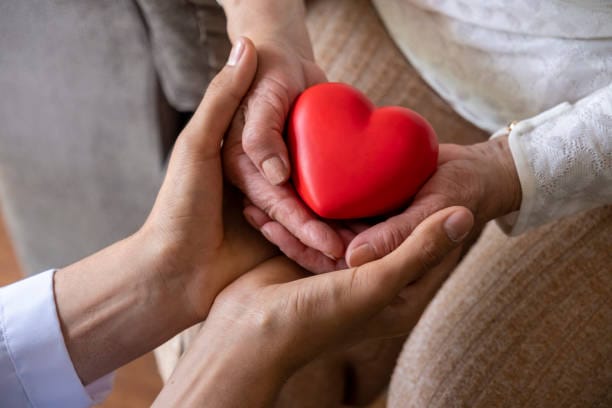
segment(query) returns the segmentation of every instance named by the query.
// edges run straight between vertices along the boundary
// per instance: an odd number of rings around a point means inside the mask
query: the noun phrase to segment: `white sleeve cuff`
[[[0,353],[6,353],[12,368],[3,367],[1,372],[16,380],[21,389],[10,391],[27,397],[27,406],[40,407],[87,407],[100,401],[109,393],[112,386],[112,375],[108,375],[86,387],[82,384],[75,370],[65,345],[55,305],[53,285],[54,270],[50,270],[0,289],[0,340],[4,342]],[[0,388],[4,392],[0,396],[0,402],[16,400],[5,394],[4,379],[0,379]]]
[[[572,104],[565,102],[536,116],[517,123],[509,133],[506,129],[499,130],[492,137],[508,134],[508,141],[522,189],[522,200],[520,210],[497,220],[501,228],[510,235],[517,235],[529,229],[575,213],[612,203],[612,120],[612,84]]]
[[[522,195],[521,205],[519,210],[501,217],[496,220],[501,229],[508,235],[518,235],[529,228],[528,221],[532,212],[535,201],[536,189],[536,180],[530,167],[528,159],[520,144],[518,135],[525,133],[530,130],[558,115],[562,114],[572,108],[569,103],[565,102],[547,111],[529,119],[516,123],[510,132],[507,128],[503,128],[494,133],[491,138],[508,135],[508,140],[509,146],[516,168],[518,177],[521,185]]]

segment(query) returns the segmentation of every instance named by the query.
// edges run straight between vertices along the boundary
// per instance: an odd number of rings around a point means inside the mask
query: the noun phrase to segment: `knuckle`
[[[368,302],[375,302],[380,292],[379,288],[371,285],[376,282],[370,282],[371,274],[368,273],[368,269],[362,266],[358,266],[345,271],[348,275],[343,280],[339,281],[329,289],[329,293],[326,295],[333,305],[341,306],[343,302],[352,302],[355,306],[363,301],[363,296],[364,288],[366,288],[369,294],[368,298]]]
[[[291,209],[291,198],[287,196],[279,198],[278,200],[267,200],[264,206],[263,210],[273,219],[279,222],[291,215],[296,213],[296,209]]]
[[[268,133],[282,134],[285,118],[289,110],[290,102],[289,91],[279,82],[273,78],[265,77],[260,80],[257,87],[252,91],[248,101],[248,109],[250,114],[246,119],[246,123],[243,136],[243,144],[244,148],[247,152],[257,150],[265,146],[261,139]]]
[[[422,272],[428,271],[433,268],[439,264],[443,256],[443,249],[440,245],[435,239],[431,238],[426,238],[422,243],[420,247],[420,252],[419,261]]]
[[[275,112],[282,115],[288,112],[290,103],[290,93],[287,86],[283,84],[279,81],[272,77],[264,77],[259,81],[259,86],[254,89],[253,93],[263,101],[272,104]]]
[[[235,87],[231,86],[226,89],[225,88],[226,96],[226,97],[233,107],[234,106],[239,106],[244,98],[244,94],[238,89]]]
[[[410,232],[409,226],[403,224],[395,223],[390,225],[390,226],[384,234],[384,239],[382,240],[383,248],[385,254],[389,253],[393,251],[403,243],[408,236]]]

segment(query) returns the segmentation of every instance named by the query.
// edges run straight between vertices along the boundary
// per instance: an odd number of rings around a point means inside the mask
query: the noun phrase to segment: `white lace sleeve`
[[[517,168],[522,190],[522,203],[519,211],[498,220],[503,229],[511,235],[517,235],[532,227],[538,226],[577,212],[612,203],[612,84],[572,104],[563,103],[537,116],[517,123],[509,134],[509,144]]]

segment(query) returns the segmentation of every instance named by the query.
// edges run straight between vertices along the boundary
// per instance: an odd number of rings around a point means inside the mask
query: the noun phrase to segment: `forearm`
[[[479,209],[487,221],[510,213],[519,209],[521,203],[522,197],[519,180],[515,164],[510,149],[507,136],[501,136],[473,146],[472,148],[479,151],[480,156],[486,168],[497,169],[483,182],[487,197],[495,199],[488,199]]]
[[[67,349],[81,381],[86,384],[112,371],[152,349],[195,322],[193,317],[187,315],[179,300],[184,289],[178,279],[160,280],[157,262],[160,248],[151,247],[141,235],[136,234],[105,249],[85,259],[56,272],[54,282],[54,288],[58,314]]]
[[[228,33],[232,42],[241,35],[251,38],[257,46],[258,40],[266,40],[287,41],[304,50],[306,58],[312,59],[311,45],[305,23],[305,5],[303,0],[223,0],[223,5],[228,21],[227,27]]]
[[[228,29],[230,36],[242,32],[264,32],[283,29],[294,28],[293,24],[304,24],[305,12],[304,0],[224,0],[222,4],[228,20]]]

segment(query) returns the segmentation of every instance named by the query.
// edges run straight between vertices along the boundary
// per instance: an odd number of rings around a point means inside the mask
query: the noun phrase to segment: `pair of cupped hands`
[[[287,377],[322,353],[368,339],[391,337],[408,334],[459,258],[462,244],[487,220],[504,213],[515,204],[495,194],[511,173],[498,153],[505,150],[498,142],[468,147],[441,145],[439,168],[406,211],[374,226],[329,224],[318,219],[304,207],[287,181],[289,165],[281,134],[290,103],[302,88],[325,78],[313,62],[295,55],[294,78],[287,73],[286,79],[300,82],[289,92],[271,74],[288,55],[255,45],[244,37],[236,39],[226,67],[213,79],[199,107],[176,141],[164,181],[152,211],[142,228],[129,238],[56,273],[55,288],[58,311],[67,346],[81,380],[86,384],[154,347],[185,328],[205,320],[201,330],[157,400],[160,406],[195,405],[206,400],[208,405],[233,406],[236,393],[248,392],[251,407],[268,404]],[[246,209],[239,192],[224,181],[226,177],[246,195]],[[342,261],[348,245],[348,266]],[[492,162],[500,171],[490,174]],[[277,246],[264,240],[258,230]]]

